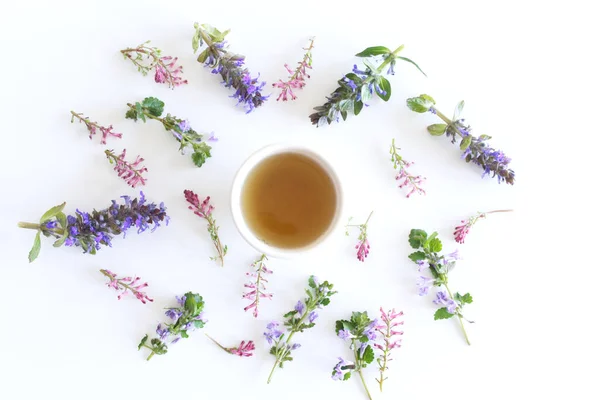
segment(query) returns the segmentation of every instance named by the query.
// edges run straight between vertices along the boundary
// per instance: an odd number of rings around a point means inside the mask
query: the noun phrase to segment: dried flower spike
[[[307,69],[312,69],[312,50],[314,43],[314,38],[310,39],[309,47],[303,49],[306,51],[302,60],[303,61],[298,62],[298,66],[293,72],[287,64],[283,64],[288,72],[289,76],[287,81],[280,80],[272,85],[273,87],[281,89],[281,92],[278,97],[277,100],[287,101],[289,95],[293,101],[297,98],[292,89],[302,89],[306,84],[305,80],[311,77],[307,74]]]
[[[238,104],[243,104],[248,113],[261,106],[268,98],[268,96],[263,96],[261,91],[267,83],[258,81],[260,74],[255,78],[252,78],[248,69],[244,67],[245,57],[241,55],[229,52],[227,43],[224,39],[229,32],[229,30],[222,32],[215,28],[207,24],[202,24],[194,23],[195,32],[192,41],[192,46],[195,54],[201,45],[206,44],[207,48],[202,51],[198,56],[197,61],[212,69],[212,73],[221,75],[225,87],[232,87],[237,91],[230,97],[237,98]]]
[[[404,48],[403,44],[393,51],[383,46],[370,47],[355,55],[364,59],[365,70],[359,70],[356,64],[351,73],[347,74],[339,80],[337,89],[328,97],[326,104],[314,108],[315,112],[309,116],[311,123],[317,127],[339,121],[340,115],[345,122],[348,112],[357,116],[372,97],[374,93],[383,100],[387,102],[391,96],[391,83],[382,75],[384,68],[388,67],[387,74],[394,75],[394,67],[397,59],[409,62],[414,65],[424,74],[417,64],[407,58],[396,55]],[[368,57],[383,57],[381,64],[377,67],[370,62]]]
[[[149,336],[145,334],[138,346],[138,352],[143,347],[151,350],[151,354],[147,358],[149,361],[155,354],[162,355],[167,354],[168,348],[167,341],[170,341],[170,345],[177,343],[182,338],[188,338],[190,332],[204,327],[207,322],[203,317],[204,313],[203,311],[205,303],[203,299],[199,294],[188,292],[181,297],[176,296],[179,307],[168,308],[165,315],[175,322],[174,323],[158,324],[156,331],[158,337],[151,339],[148,345]]]
[[[173,89],[177,86],[188,83],[188,81],[183,79],[180,75],[183,71],[182,66],[176,65],[178,58],[169,56],[162,56],[159,48],[147,46],[150,42],[149,40],[134,48],[127,48],[120,51],[123,55],[125,59],[131,60],[138,70],[145,76],[154,68],[155,74],[154,78],[156,83],[166,83],[169,87]]]
[[[105,153],[110,163],[115,165],[114,169],[121,178],[126,181],[127,184],[134,188],[139,184],[145,185],[147,179],[142,176],[143,172],[147,172],[147,168],[139,165],[145,160],[138,155],[133,163],[125,161],[126,151],[124,148],[122,152],[118,157],[113,150],[105,150]]]
[[[258,318],[258,310],[260,299],[263,298],[272,299],[273,293],[265,293],[267,280],[264,276],[267,275],[272,274],[272,270],[267,269],[264,261],[268,260],[265,254],[262,254],[260,258],[250,265],[254,270],[245,274],[250,278],[250,281],[243,286],[250,290],[242,295],[244,299],[252,300],[252,303],[245,307],[243,311],[247,311],[253,308],[253,316]]]
[[[395,139],[392,139],[392,143],[390,148],[391,160],[394,166],[394,169],[398,171],[396,178],[400,183],[399,188],[408,187],[409,191],[406,197],[409,198],[414,193],[425,195],[427,193],[420,186],[426,178],[419,175],[413,175],[406,169],[415,163],[406,161],[398,152],[399,148],[395,146]]]
[[[230,354],[237,355],[241,357],[250,357],[254,354],[251,352],[255,350],[255,343],[251,340],[247,342],[242,340],[238,347],[233,347],[227,348],[223,346],[218,342],[207,334],[205,335],[211,340],[219,347]]]
[[[129,277],[117,278],[117,274],[105,269],[100,269],[100,272],[109,279],[107,286],[121,292],[117,295],[119,300],[129,292],[130,292],[145,305],[147,301],[153,302],[153,299],[149,298],[146,293],[141,291],[149,284],[140,282],[141,278],[137,277]]]
[[[515,174],[513,170],[507,167],[511,160],[502,151],[496,150],[488,146],[486,142],[492,137],[484,134],[477,137],[471,135],[471,127],[465,123],[465,121],[460,115],[464,106],[464,101],[459,102],[455,109],[454,115],[451,121],[435,107],[435,100],[429,95],[423,94],[417,97],[407,99],[407,104],[408,108],[415,112],[421,113],[430,112],[436,115],[446,123],[442,124],[432,124],[426,128],[432,136],[440,136],[444,134],[451,138],[451,143],[456,143],[457,137],[461,138],[460,148],[463,152],[462,157],[467,162],[474,163],[483,169],[482,178],[488,175],[498,178],[498,183],[504,182],[511,185],[514,185]]]
[[[363,224],[357,225],[353,225],[349,224],[352,218],[350,218],[346,227],[346,235],[349,235],[348,227],[357,227],[360,231],[358,239],[358,243],[356,244],[355,249],[357,249],[357,259],[362,262],[364,262],[370,251],[370,246],[369,242],[367,238],[367,231],[368,223],[373,213],[372,210],[367,219]]]
[[[210,197],[208,197],[200,204],[197,194],[190,190],[184,190],[184,195],[187,202],[190,203],[189,209],[193,211],[195,215],[205,219],[208,223],[207,228],[218,254],[218,257],[211,257],[211,260],[219,260],[222,267],[224,264],[224,257],[227,253],[228,247],[222,245],[218,235],[218,227],[212,213],[214,209],[214,206],[210,205]]]
[[[92,122],[88,117],[83,116],[83,113],[76,113],[75,111],[71,111],[72,116],[71,119],[71,123],[73,123],[76,117],[80,122],[80,123],[84,123],[89,132],[89,137],[91,141],[92,136],[96,134],[98,129],[102,135],[101,140],[101,144],[106,144],[106,140],[109,136],[118,138],[122,138],[122,133],[113,132],[113,126],[104,127],[100,125],[96,122]]]
[[[153,203],[147,203],[143,192],[140,192],[140,198],[131,200],[130,196],[121,196],[126,203],[119,205],[114,199],[111,206],[103,210],[89,213],[76,210],[76,214],[67,216],[63,212],[66,203],[50,208],[40,219],[40,224],[21,222],[17,225],[21,228],[38,230],[29,256],[29,262],[35,260],[39,254],[41,246],[41,234],[47,237],[52,237],[56,239],[53,247],[68,246],[82,247],[84,253],[94,254],[101,249],[101,245],[112,247],[112,238],[123,233],[124,238],[127,230],[133,227],[140,233],[152,227],[152,232],[160,226],[160,222],[165,221],[168,226],[169,218],[166,213],[166,208],[162,202],[159,206]]]
[[[497,210],[485,212],[478,212],[476,215],[472,216],[465,220],[462,220],[460,225],[456,227],[454,233],[455,241],[458,243],[463,244],[465,240],[466,236],[470,231],[471,228],[478,220],[486,218],[488,214],[507,212],[512,212],[512,210]]]
[[[411,247],[418,250],[407,256],[418,265],[418,271],[429,270],[433,277],[421,276],[417,279],[417,286],[419,289],[419,295],[423,296],[427,295],[432,287],[442,287],[446,290],[438,290],[433,303],[441,307],[434,313],[434,320],[449,319],[457,316],[459,321],[462,332],[468,345],[471,345],[464,326],[463,319],[468,322],[473,322],[464,318],[463,311],[464,306],[473,302],[472,294],[466,293],[463,295],[457,292],[453,294],[448,285],[448,273],[453,269],[458,258],[458,251],[445,255],[437,254],[442,251],[442,243],[435,232],[428,236],[425,231],[418,229],[411,229],[409,236],[409,243]]]
[[[393,309],[386,312],[381,306],[380,310],[382,323],[377,326],[376,329],[379,333],[384,344],[375,343],[374,347],[381,351],[381,355],[378,357],[377,361],[380,368],[380,378],[375,380],[379,383],[380,391],[383,391],[383,382],[388,378],[384,376],[385,372],[389,369],[388,364],[392,359],[390,356],[392,350],[401,346],[401,339],[394,337],[401,336],[405,333],[394,328],[404,324],[404,321],[397,321],[398,318],[404,315],[403,311],[397,312]]]
[[[140,119],[145,123],[147,118],[153,119],[161,122],[166,130],[171,132],[173,136],[180,144],[179,150],[183,153],[186,148],[192,148],[193,152],[191,156],[194,163],[197,167],[201,167],[211,155],[210,151],[211,147],[202,140],[204,135],[198,133],[192,129],[188,121],[176,117],[168,114],[163,118],[160,117],[164,110],[164,102],[154,97],[147,97],[141,102],[136,102],[135,104],[127,103],[129,109],[126,113],[126,118],[136,121]]]

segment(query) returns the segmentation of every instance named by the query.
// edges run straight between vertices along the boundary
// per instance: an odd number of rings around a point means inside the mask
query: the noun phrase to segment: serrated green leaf
[[[412,252],[408,257],[414,262],[427,259],[426,258],[426,254],[422,251]]]
[[[464,136],[460,143],[460,148],[463,152],[464,151],[470,146],[472,140],[472,136]]]
[[[180,334],[182,338],[189,338],[189,335],[188,335],[186,330],[182,330],[181,332],[180,330]]]
[[[413,61],[405,57],[397,56],[397,58],[403,60],[412,64],[425,76],[427,76],[421,68]]]
[[[455,295],[455,299],[459,302],[465,304],[471,304],[473,301],[472,297],[469,292],[464,295],[461,295],[457,292]]]
[[[66,204],[66,201],[61,204],[53,207],[44,213],[40,219],[41,224],[49,220],[54,217],[63,210]]]
[[[137,114],[136,110],[130,108],[126,113],[125,116],[126,119],[131,119],[135,121],[137,121]]]
[[[361,57],[368,57],[385,54],[389,54],[392,52],[387,47],[381,46],[372,46],[374,47],[369,47],[359,53],[358,53],[354,56]]]
[[[148,335],[145,335],[140,342],[138,346],[138,350],[142,350],[141,349],[144,345],[148,339]]]
[[[459,118],[462,112],[464,105],[464,100],[461,100],[457,105],[455,108],[455,109],[452,120],[455,121]]]
[[[204,322],[200,320],[194,320],[194,327],[198,329],[204,327]]]
[[[42,232],[38,231],[35,237],[34,241],[33,246],[30,251],[28,257],[30,263],[34,261],[38,256],[40,252],[41,246],[41,239],[40,235],[41,233]]]
[[[418,229],[412,229],[409,234],[409,244],[410,244],[412,248],[418,249],[423,246],[427,238],[427,234],[424,230]]]
[[[362,359],[365,363],[370,364],[374,359],[374,352],[372,347],[370,346],[372,345],[368,345],[365,350],[363,355]]]
[[[321,305],[326,306],[330,304],[330,300],[329,298],[325,298],[320,301],[320,303]]]
[[[442,243],[440,239],[439,238],[435,238],[431,240],[429,244],[429,250],[433,252],[440,252],[442,249]]]
[[[391,85],[389,81],[384,77],[380,77],[380,81],[379,83],[380,87],[384,92],[385,93],[380,93],[376,91],[379,97],[383,100],[387,102],[390,99],[391,95]]]
[[[142,105],[143,109],[144,108],[152,115],[156,117],[160,117],[162,114],[164,110],[164,102],[154,97],[148,97],[143,100]]]
[[[351,375],[351,372],[346,372],[344,375],[343,380],[345,381],[349,379],[350,379]]]
[[[207,159],[211,157],[211,152],[210,154],[211,147],[203,142],[198,144],[193,144],[194,153],[192,153],[192,159],[194,163],[197,167],[201,167],[205,163]]]
[[[361,111],[363,107],[363,102],[358,100],[354,102],[354,115],[358,115]]]
[[[451,318],[455,315],[447,311],[449,310],[445,307],[441,308],[440,308],[435,312],[434,316],[434,320],[447,319]]]
[[[447,125],[442,123],[438,124],[433,124],[428,126],[427,129],[430,134],[434,136],[440,136],[444,134],[447,127]]]

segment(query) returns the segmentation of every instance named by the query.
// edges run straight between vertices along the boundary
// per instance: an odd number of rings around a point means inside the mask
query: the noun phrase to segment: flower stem
[[[132,166],[132,164],[124,159],[121,160],[119,156],[116,155],[113,151],[109,150],[105,150],[105,153],[111,164],[114,162],[116,166],[117,165],[119,160],[120,161],[124,164],[127,169],[127,170],[132,172],[138,177],[143,179],[143,177],[141,173]]]
[[[302,71],[302,67],[307,63],[307,61],[311,55],[310,52],[314,46],[314,42],[315,38],[314,37],[310,39],[310,43],[308,48],[305,48],[306,52],[302,60],[299,64],[300,64],[296,69],[294,73],[290,78],[289,81],[292,81],[296,79],[301,72]]]
[[[460,314],[456,315],[458,316],[462,332],[468,345],[470,346],[471,344],[468,337],[465,327],[464,328],[463,318]],[[447,283],[444,283],[444,285],[451,299],[454,300],[454,297],[452,293],[449,288],[449,287]]]
[[[511,212],[514,210],[510,209],[505,209],[503,210],[497,210],[485,212],[485,214],[498,213],[507,212]]]
[[[402,45],[397,48],[390,54],[389,54],[383,62],[377,69],[380,74],[383,71],[384,67],[388,65],[404,47],[404,45]]]
[[[40,230],[41,229],[41,225],[39,224],[30,223],[26,222],[19,222],[18,225],[18,227],[26,229]]]
[[[143,114],[147,117],[151,119],[153,119],[159,121],[164,124],[164,119],[159,117],[157,117],[151,114],[146,112],[147,111],[142,110]],[[130,103],[127,103],[127,107],[128,105],[132,110],[136,110],[136,106]]]
[[[102,128],[98,123],[94,122],[92,122],[89,118],[85,118],[81,115],[78,114],[74,111],[70,111],[73,116],[72,118],[72,122],[73,122],[73,118],[77,118],[78,119],[82,122],[89,126],[90,125],[91,125],[99,129]]]
[[[358,357],[358,351],[360,350],[354,350],[355,366],[358,373],[362,382],[364,388],[369,399],[370,400],[372,400],[372,398],[365,381],[362,372],[362,366],[359,362]],[[354,340],[356,339],[352,339],[353,344],[354,346]]]
[[[363,376],[361,368],[360,370],[359,368],[358,373],[360,377],[365,390],[369,399],[370,400],[372,400],[372,398],[369,391]]]
[[[452,121],[442,113],[435,107],[431,107],[435,112],[435,114],[439,116],[443,121],[457,133],[462,137],[466,136],[455,126],[453,121]]]
[[[206,336],[211,340],[219,347],[225,351],[229,353],[230,353],[229,349],[223,346],[210,336],[209,335],[205,333]]]
[[[276,358],[276,360],[268,378],[267,383],[268,384],[270,383],[272,376],[276,367],[287,351],[286,349],[286,352],[284,352]],[[297,326],[300,326],[308,314],[309,312],[309,307],[306,307],[306,309],[304,313],[297,323]],[[288,347],[287,346],[291,340],[295,332],[296,331],[292,331],[289,335],[285,343],[285,347]]]

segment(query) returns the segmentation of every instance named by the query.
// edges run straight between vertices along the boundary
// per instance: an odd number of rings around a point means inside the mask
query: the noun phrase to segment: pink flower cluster
[[[359,242],[355,247],[357,250],[357,257],[359,261],[364,262],[366,257],[368,256],[370,249],[370,245],[367,238],[365,236],[364,240],[359,241]]]
[[[404,321],[397,321],[398,318],[404,315],[403,311],[397,312],[393,309],[386,312],[381,306],[380,310],[381,314],[380,318],[383,323],[377,326],[376,329],[381,335],[383,339],[383,344],[375,343],[374,345],[381,353],[377,360],[380,368],[380,378],[376,379],[380,386],[380,390],[382,390],[383,383],[386,378],[384,375],[388,368],[387,364],[391,361],[390,354],[393,349],[401,347],[401,339],[394,337],[398,336],[402,336],[405,332],[394,329],[399,326],[404,325]]]
[[[396,180],[400,181],[399,188],[408,187],[411,189],[406,196],[408,198],[415,193],[422,194],[426,194],[425,190],[420,187],[420,186],[426,178],[419,175],[415,176],[409,173],[407,170],[408,167],[414,164],[413,162],[407,162],[402,160]]]
[[[202,218],[208,219],[211,215],[213,210],[214,210],[214,206],[210,205],[210,196],[206,197],[206,198],[201,204],[199,201],[198,195],[193,192],[189,190],[185,190],[184,193],[186,200],[191,204],[188,208],[194,212],[194,214]]]
[[[227,350],[232,354],[237,355],[241,357],[249,357],[253,355],[252,351],[255,350],[255,346],[253,341],[251,340],[247,342],[241,341],[240,345],[237,347],[228,348]]]
[[[306,52],[302,60],[294,71],[286,64],[283,65],[289,73],[289,77],[287,81],[279,80],[279,82],[273,84],[273,86],[282,90],[277,99],[278,100],[287,101],[289,95],[293,101],[297,98],[292,89],[302,89],[306,84],[306,79],[311,77],[307,74],[307,69],[312,69],[312,55],[311,51],[314,44],[314,38],[310,40],[309,48],[304,48]]]
[[[467,235],[470,231],[471,228],[478,220],[486,218],[488,214],[498,213],[511,212],[512,210],[508,209],[506,210],[497,210],[485,212],[479,212],[475,215],[461,221],[461,225],[455,227],[454,233],[455,241],[458,243],[463,244]]]
[[[137,277],[131,277],[117,278],[117,274],[105,269],[101,269],[100,272],[104,275],[109,278],[108,287],[121,292],[118,296],[119,300],[129,292],[130,292],[145,305],[147,300],[151,302],[154,300],[150,298],[144,292],[140,291],[149,285],[148,284],[140,282],[141,278]]]
[[[362,262],[364,262],[370,251],[370,244],[367,237],[367,233],[368,223],[373,213],[373,210],[369,215],[366,221],[362,224],[356,225],[357,224],[352,225],[349,223],[352,219],[352,217],[350,218],[348,223],[346,226],[346,235],[349,235],[348,228],[351,227],[357,227],[360,231],[358,239],[358,244],[356,244],[355,249],[357,249],[357,259]]]
[[[91,141],[92,136],[96,134],[99,129],[102,135],[100,143],[102,144],[106,144],[106,141],[109,136],[118,138],[122,138],[122,133],[112,132],[113,128],[112,124],[107,127],[101,126],[96,122],[92,122],[88,117],[84,117],[82,113],[78,113],[71,111],[72,116],[70,121],[73,123],[75,118],[79,119],[80,123],[83,122],[86,126],[89,132],[89,137]]]
[[[264,277],[264,275],[272,274],[272,270],[270,270],[266,267],[264,261],[268,258],[264,254],[250,266],[255,270],[245,274],[250,278],[250,282],[243,285],[250,290],[242,295],[244,299],[252,300],[252,303],[243,308],[245,312],[253,308],[253,316],[258,318],[258,308],[261,297],[262,298],[272,299],[273,293],[265,293],[266,288],[265,283],[269,282]]]
[[[169,87],[173,88],[180,85],[189,83],[188,81],[183,79],[180,75],[183,71],[183,67],[179,65],[180,66],[175,65],[178,59],[177,57],[174,58],[170,56],[165,56],[159,58],[156,64],[155,69],[155,82],[160,83],[168,83]]]
[[[139,156],[136,156],[135,162],[131,163],[125,160],[126,153],[126,149],[123,149],[122,153],[118,156],[111,150],[106,150],[105,153],[110,162],[115,164],[114,170],[117,172],[118,176],[125,180],[127,184],[134,188],[139,184],[145,185],[147,179],[142,176],[143,172],[147,172],[147,168],[139,165],[145,160]]]

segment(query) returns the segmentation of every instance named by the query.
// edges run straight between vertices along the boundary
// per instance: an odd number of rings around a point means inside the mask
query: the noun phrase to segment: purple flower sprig
[[[451,138],[451,143],[457,143],[457,138],[461,138],[460,144],[460,148],[463,152],[462,157],[467,163],[471,162],[483,169],[482,178],[486,176],[497,177],[499,183],[504,182],[513,186],[515,178],[515,174],[513,170],[509,168],[510,158],[505,155],[502,151],[493,149],[486,144],[487,140],[491,139],[491,136],[483,135],[476,137],[471,134],[471,128],[460,115],[464,106],[464,101],[459,102],[456,108],[452,119],[450,119],[440,112],[435,106],[435,100],[429,95],[423,94],[417,97],[407,99],[407,104],[408,108],[415,112],[420,113],[430,112],[436,115],[445,122],[442,124],[432,124],[427,127],[428,132],[434,136],[440,136],[444,134]]]
[[[194,214],[206,220],[208,224],[207,228],[218,254],[218,257],[211,257],[211,260],[219,260],[221,265],[224,266],[224,258],[228,250],[227,245],[223,246],[218,235],[218,227],[212,214],[215,207],[210,204],[210,195],[201,203],[200,202],[197,194],[190,190],[184,190],[184,195],[186,200],[190,205],[188,208],[194,212]]]
[[[143,173],[148,171],[146,167],[139,165],[145,160],[138,155],[133,163],[125,160],[126,153],[126,149],[123,149],[122,153],[117,156],[113,150],[105,150],[105,153],[110,163],[115,165],[114,169],[121,178],[129,185],[134,188],[139,184],[143,186],[146,182],[146,178],[143,177]]]
[[[312,50],[314,46],[314,38],[311,38],[308,47],[303,49],[306,51],[302,60],[303,61],[298,62],[298,66],[293,72],[287,64],[283,64],[289,74],[288,78],[285,82],[280,79],[279,82],[274,83],[272,86],[281,90],[277,100],[288,101],[288,94],[291,98],[291,100],[296,100],[297,97],[292,89],[302,89],[306,84],[306,80],[311,76],[307,73],[307,69],[312,69]]]
[[[85,253],[94,254],[104,246],[112,247],[112,239],[122,233],[124,238],[127,230],[133,227],[137,229],[137,233],[141,233],[151,228],[152,232],[160,226],[160,222],[164,221],[168,225],[169,218],[164,204],[147,203],[143,192],[140,192],[140,197],[132,200],[129,196],[121,196],[124,200],[124,204],[118,204],[114,199],[111,206],[100,211],[95,210],[90,213],[84,212],[77,209],[75,215],[64,215],[63,210],[66,203],[51,208],[41,217],[39,224],[33,223],[21,222],[17,225],[21,228],[37,230],[33,246],[29,254],[29,262],[33,261],[38,257],[41,246],[41,235],[55,238],[54,247],[59,247],[63,245],[81,247]]]
[[[384,344],[376,343],[374,345],[381,353],[377,360],[380,370],[380,378],[375,380],[379,383],[381,393],[383,390],[383,382],[388,379],[384,375],[388,369],[388,363],[392,361],[391,354],[392,350],[401,346],[401,339],[396,338],[396,336],[402,336],[405,332],[396,330],[396,327],[403,325],[405,321],[397,321],[398,318],[404,315],[403,311],[397,312],[393,309],[386,312],[381,306],[380,311],[381,315],[380,316],[382,323],[377,326],[376,329],[380,335]]]
[[[155,74],[154,78],[156,83],[166,83],[169,87],[173,89],[178,86],[189,83],[180,76],[183,71],[183,66],[176,65],[178,58],[169,56],[162,56],[162,52],[159,48],[149,46],[150,40],[149,40],[134,48],[127,48],[120,51],[123,55],[125,59],[129,59],[137,68],[140,73],[145,76],[154,68]]]
[[[283,368],[285,362],[293,360],[291,352],[302,346],[298,343],[292,343],[292,339],[295,334],[315,326],[315,321],[318,317],[317,310],[329,304],[331,296],[337,293],[333,290],[333,285],[326,281],[320,284],[315,276],[310,276],[308,283],[308,287],[305,291],[307,295],[304,301],[299,300],[294,309],[283,316],[286,319],[283,325],[287,328],[287,331],[281,330],[279,322],[270,322],[264,335],[269,345],[272,345],[270,352],[276,359],[267,381],[269,384],[274,372],[277,367]]]
[[[161,122],[166,130],[170,132],[173,136],[180,144],[179,150],[183,155],[185,148],[191,148],[193,151],[191,155],[192,160],[197,167],[201,167],[211,155],[211,147],[203,140],[204,134],[200,134],[192,129],[187,119],[181,119],[168,113],[165,117],[161,117],[164,110],[164,102],[154,97],[147,97],[141,102],[136,102],[135,104],[127,103],[128,108],[125,117],[136,121],[140,119],[145,123],[147,118]]]
[[[203,313],[205,303],[203,299],[199,294],[188,292],[181,297],[175,296],[179,306],[168,308],[165,315],[175,322],[171,323],[159,323],[156,329],[157,337],[150,340],[148,345],[149,334],[144,336],[138,346],[138,352],[143,347],[151,350],[151,354],[147,358],[148,362],[154,355],[163,355],[167,353],[168,349],[167,341],[169,345],[177,343],[182,338],[189,338],[189,332],[205,327],[203,326],[208,322],[203,318],[204,312]]]
[[[204,334],[219,347],[228,353],[233,355],[237,355],[241,357],[249,357],[253,356],[252,350],[253,352],[255,349],[255,344],[251,339],[247,342],[243,340],[237,347],[226,347],[222,345],[217,341],[207,334]]]
[[[418,265],[418,271],[421,272],[426,269],[430,271],[431,277],[420,275],[416,283],[419,289],[419,295],[423,296],[427,295],[432,287],[444,287],[436,292],[436,297],[432,302],[440,307],[434,314],[434,320],[447,319],[458,317],[461,329],[468,345],[470,345],[470,343],[463,321],[472,322],[464,318],[463,311],[465,305],[474,302],[470,293],[466,293],[462,295],[458,292],[453,294],[448,285],[448,273],[453,269],[458,258],[458,251],[445,255],[438,254],[442,251],[442,243],[435,232],[428,236],[425,231],[418,229],[412,229],[409,235],[409,243],[411,247],[418,250],[407,256]]]
[[[497,210],[485,212],[479,212],[475,215],[461,221],[461,225],[455,227],[454,233],[455,241],[460,244],[464,244],[465,239],[471,228],[478,220],[486,218],[488,214],[508,212],[512,212],[513,210],[508,209],[504,210]]]
[[[230,97],[237,98],[238,104],[243,104],[248,113],[261,106],[268,98],[268,96],[264,96],[261,91],[267,83],[263,81],[259,82],[260,73],[256,78],[252,78],[248,68],[244,67],[245,57],[241,55],[229,52],[227,43],[225,40],[226,35],[231,31],[227,30],[222,32],[208,24],[202,24],[194,23],[195,32],[192,41],[192,46],[195,54],[204,43],[207,47],[198,56],[197,61],[210,68],[212,73],[221,75],[225,87],[231,87],[237,91]]]
[[[400,188],[406,187],[410,190],[406,196],[408,199],[412,194],[416,193],[424,195],[426,194],[425,190],[420,186],[426,178],[419,175],[414,175],[409,172],[407,168],[415,163],[407,161],[397,152],[401,149],[395,146],[395,139],[392,139],[392,143],[390,147],[390,154],[394,169],[398,171],[396,176],[396,180],[400,181]]]
[[[375,358],[373,346],[374,342],[377,338],[377,329],[380,324],[377,319],[371,320],[368,316],[367,312],[353,312],[349,320],[337,320],[335,326],[335,331],[338,337],[346,342],[349,342],[349,347],[353,354],[354,362],[345,361],[342,357],[338,358],[339,362],[334,366],[332,374],[332,379],[345,381],[351,378],[353,372],[358,373],[369,400],[372,398],[362,372],[367,366],[373,362]]]
[[[357,251],[357,259],[362,262],[364,262],[370,251],[370,244],[367,237],[367,233],[368,223],[373,213],[372,210],[367,219],[363,224],[355,225],[350,224],[352,217],[348,220],[348,224],[346,226],[346,236],[349,236],[348,228],[353,227],[359,228],[360,234],[359,232],[358,242],[355,247]]]
[[[371,99],[374,93],[384,101],[388,101],[391,96],[391,84],[382,74],[387,66],[387,74],[395,75],[394,67],[398,59],[411,63],[424,74],[417,64],[407,58],[397,55],[405,47],[401,45],[393,51],[383,46],[370,47],[355,55],[362,58],[366,69],[360,70],[355,64],[352,72],[348,73],[338,81],[338,87],[327,99],[326,104],[314,108],[315,112],[309,116],[311,123],[317,127],[339,121],[340,115],[345,122],[348,113],[358,115]],[[374,59],[379,57],[383,58],[379,66],[375,66],[368,58]]]
[[[268,269],[265,264],[265,260],[269,260],[264,253],[260,258],[250,265],[254,270],[245,274],[250,278],[250,281],[243,286],[249,290],[241,297],[253,301],[248,306],[244,307],[244,311],[253,310],[253,316],[258,318],[258,313],[259,303],[261,298],[272,299],[273,293],[265,293],[267,280],[264,276],[272,274],[272,270]]]
[[[90,141],[92,138],[99,130],[102,135],[100,141],[101,144],[106,144],[106,141],[109,136],[111,137],[122,138],[122,133],[113,132],[113,128],[112,124],[107,127],[102,126],[97,123],[92,121],[82,113],[77,113],[74,111],[70,111],[71,115],[71,123],[73,123],[75,119],[78,119],[80,123],[84,123],[89,133]]]
[[[106,285],[110,288],[112,288],[120,292],[118,296],[119,300],[130,292],[145,305],[147,301],[153,302],[154,300],[148,297],[146,293],[142,291],[149,284],[140,282],[141,278],[128,276],[118,279],[117,274],[105,269],[100,269],[100,272],[110,280]]]

